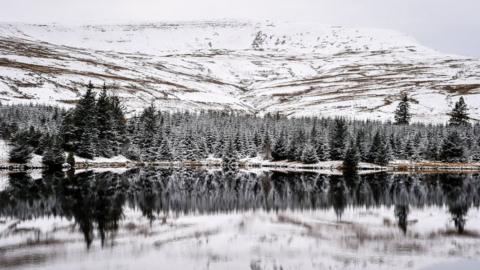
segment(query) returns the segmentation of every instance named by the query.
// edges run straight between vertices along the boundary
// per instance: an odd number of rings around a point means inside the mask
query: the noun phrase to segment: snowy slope
[[[406,90],[414,99],[415,120],[444,121],[449,108],[459,95],[464,95],[473,115],[480,113],[480,60],[457,56],[445,55],[420,45],[412,38],[391,30],[346,28],[314,24],[235,21],[216,21],[159,23],[154,24],[85,26],[0,24],[0,101],[12,103],[37,102],[70,106],[81,94],[89,80],[97,84],[107,83],[114,86],[112,91],[122,98],[130,111],[137,111],[154,101],[160,108],[169,110],[224,109],[256,113],[279,112],[289,115],[346,115],[358,118],[371,118],[390,119],[401,92]]]

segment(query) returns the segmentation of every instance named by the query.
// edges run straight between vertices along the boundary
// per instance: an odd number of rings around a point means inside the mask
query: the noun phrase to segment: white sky
[[[0,0],[0,22],[18,22],[41,23],[55,22],[60,23],[104,23],[207,19],[230,18],[261,20],[270,19],[276,21],[313,21],[333,25],[386,28],[394,29],[416,37],[423,44],[444,52],[480,57],[480,0]]]

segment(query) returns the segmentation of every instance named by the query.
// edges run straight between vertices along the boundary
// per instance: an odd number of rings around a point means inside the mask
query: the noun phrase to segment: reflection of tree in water
[[[164,188],[164,183],[160,180],[169,176],[168,172],[162,171],[161,175],[152,170],[140,170],[136,169],[127,173],[130,185],[128,195],[131,207],[140,209],[143,215],[149,219],[151,224],[155,218],[155,214],[157,209],[162,206],[161,196],[160,195]]]
[[[406,234],[410,207],[421,207],[425,205],[447,205],[455,225],[460,233],[464,230],[468,208],[474,203],[478,206],[480,186],[480,176],[450,175],[389,175],[384,173],[368,175],[347,174],[338,176],[320,175],[316,173],[274,172],[212,171],[183,168],[179,170],[167,169],[131,169],[123,174],[86,172],[74,175],[61,173],[47,175],[35,180],[25,173],[10,174],[10,186],[0,192],[0,216],[8,216],[24,220],[44,216],[61,216],[73,219],[84,236],[87,246],[91,246],[96,230],[103,246],[108,236],[114,237],[125,206],[138,210],[152,223],[159,214],[204,213],[211,213],[260,209],[268,211],[277,211],[285,209],[333,209],[340,220],[347,206],[377,207],[382,205],[393,206],[398,225],[402,231]]]
[[[347,187],[344,179],[343,176],[333,176],[333,174],[330,178],[330,182],[329,197],[330,200],[333,208],[336,214],[338,219],[341,219],[341,217],[347,205]]]
[[[105,242],[106,232],[115,232],[118,228],[118,222],[122,216],[122,207],[125,202],[125,187],[118,175],[110,173],[104,173],[94,174],[92,171],[75,175],[70,175],[62,181],[60,197],[60,200],[65,216],[73,216],[84,236],[88,247],[93,239],[93,233],[94,223],[96,223],[97,229],[103,247]]]
[[[32,179],[29,173],[23,172],[9,173],[9,186],[4,191],[0,192],[0,216],[8,216],[24,220],[45,216],[49,216],[56,215],[60,212],[58,203],[53,195],[54,191],[54,184],[55,179]]]
[[[405,235],[407,231],[408,221],[409,206],[410,202],[409,194],[405,179],[397,179],[393,184],[393,191],[394,213],[397,220],[397,224]]]
[[[367,208],[375,206],[377,204],[372,187],[368,178],[364,177],[360,177],[357,173],[345,173],[344,176],[347,185],[350,192],[350,196],[353,204],[357,204],[366,206]]]
[[[90,172],[75,175],[69,173],[66,178],[64,172],[43,175],[43,179],[32,180],[30,176],[24,173],[12,174],[9,180],[10,184],[8,189],[0,193],[1,215],[9,215],[23,220],[41,216],[62,216],[68,218],[73,218],[83,234],[88,248],[92,244],[93,238],[93,230],[96,225],[102,245],[104,244],[107,232],[115,232],[118,227],[118,222],[122,215],[122,207],[125,201],[125,191],[118,175],[110,173],[95,174]],[[9,198],[9,200],[2,199]]]
[[[443,186],[444,192],[446,196],[446,202],[453,221],[458,233],[462,234],[464,232],[466,221],[466,216],[470,207],[472,203],[472,192],[473,190],[469,184],[471,183],[471,177],[462,175],[441,175],[440,180]]]

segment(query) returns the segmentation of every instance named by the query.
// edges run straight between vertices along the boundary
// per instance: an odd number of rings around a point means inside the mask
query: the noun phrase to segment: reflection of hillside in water
[[[26,173],[10,173],[9,186],[0,193],[0,216],[25,220],[48,216],[59,216],[73,219],[84,236],[87,246],[91,245],[96,229],[103,245],[107,232],[114,233],[118,228],[118,224],[124,215],[124,207],[140,210],[143,216],[152,221],[162,214],[206,214],[261,209],[267,211],[325,209],[334,209],[339,220],[346,207],[362,207],[371,208],[383,206],[392,206],[400,229],[406,234],[408,227],[408,215],[411,207],[420,208],[424,206],[446,206],[459,233],[464,233],[467,213],[470,207],[479,205],[480,185],[480,175],[453,174],[407,175],[392,175],[384,173],[365,175],[347,175],[339,176],[310,173],[296,173],[264,172],[260,173],[195,170],[186,169],[172,170],[134,169],[123,174],[86,172],[77,174],[63,173],[44,175],[42,179],[33,179]]]

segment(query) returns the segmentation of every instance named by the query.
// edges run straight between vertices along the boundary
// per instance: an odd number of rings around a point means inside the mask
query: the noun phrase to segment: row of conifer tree
[[[255,157],[277,161],[287,160],[313,164],[320,161],[343,160],[345,168],[355,168],[359,162],[365,162],[386,165],[393,159],[457,162],[480,161],[480,127],[478,123],[472,123],[464,99],[460,98],[451,112],[449,124],[433,124],[411,123],[410,100],[407,95],[403,95],[391,122],[349,120],[345,118],[330,118],[312,117],[288,118],[279,114],[260,117],[225,111],[181,112],[164,112],[152,105],[127,120],[119,98],[108,94],[108,90],[103,86],[96,97],[94,86],[89,84],[86,92],[74,108],[67,110],[46,106],[0,105],[0,136],[15,144],[10,154],[10,161],[16,163],[27,163],[33,153],[43,155],[44,165],[53,168],[60,168],[65,161],[65,152],[69,153],[69,162],[74,163],[73,155],[88,158],[124,155],[130,159],[144,162],[167,161],[198,161],[209,157],[222,158],[225,165],[235,165],[239,159]]]

